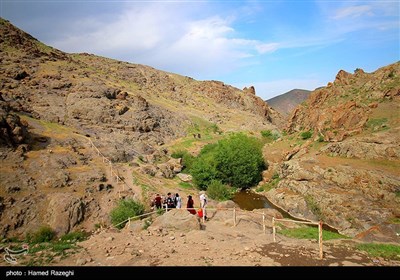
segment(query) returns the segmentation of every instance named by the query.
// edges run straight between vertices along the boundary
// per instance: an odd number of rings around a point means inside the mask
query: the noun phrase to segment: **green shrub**
[[[163,208],[158,208],[156,211],[157,215],[159,215],[159,216],[164,214],[165,213],[165,209]]]
[[[88,234],[84,232],[70,232],[60,237],[61,241],[68,241],[72,242],[81,241],[85,240],[87,238]]]
[[[52,240],[53,240],[56,235],[56,234],[53,229],[52,229],[48,226],[43,226],[40,228],[35,232],[33,233],[28,233],[26,237],[26,241],[30,243],[37,243],[48,242]]]
[[[221,181],[217,180],[212,180],[210,184],[208,185],[207,192],[208,196],[212,199],[220,201],[230,200],[232,198],[233,194],[233,193],[232,189],[222,183]]]
[[[215,156],[216,151],[217,147],[217,144],[209,144],[204,146],[200,152],[198,156],[194,161],[190,170],[190,173],[193,177],[193,182],[198,188],[202,190],[206,190],[209,183],[213,180],[217,178],[217,174]]]
[[[218,143],[206,145],[201,151],[199,155],[194,162],[190,172],[193,177],[193,181],[199,189],[206,190],[212,180],[220,180],[222,183],[236,187],[244,188],[252,186],[261,180],[261,171],[266,167],[262,155],[262,146],[259,140],[253,137],[249,137],[241,133],[234,134],[227,138],[219,141]]]
[[[213,124],[207,128],[207,131],[211,131],[212,133],[217,134],[217,133],[220,134],[222,133],[221,129],[219,128],[217,124],[213,123],[215,124]]]
[[[123,228],[126,222],[122,222],[128,219],[128,218],[143,214],[145,209],[144,205],[139,202],[132,199],[126,199],[124,200],[120,200],[116,208],[114,208],[111,212],[111,221],[113,225],[120,229]]]
[[[272,136],[272,132],[269,130],[263,130],[260,132],[262,137],[268,138],[268,137]]]
[[[193,183],[201,190],[206,190],[208,185],[212,180],[217,179],[217,175],[216,164],[214,157],[210,155],[206,156],[201,156],[194,162],[192,167],[191,170],[191,174],[193,177]]]
[[[194,187],[193,186],[190,182],[179,182],[179,187],[186,189],[190,189]]]
[[[183,155],[188,152],[184,151],[185,150],[177,150],[179,151],[174,151],[171,155],[171,157],[176,159],[181,158],[183,158]]]
[[[153,222],[151,217],[149,218],[144,220],[143,227],[144,230],[146,230],[152,223]]]
[[[375,119],[369,119],[366,124],[366,127],[374,131],[380,131],[389,129],[389,127],[387,124],[388,119],[386,118],[377,118]]]
[[[224,183],[239,188],[244,188],[249,187],[259,182],[262,178],[261,173],[265,166],[262,153],[262,145],[256,138],[247,136],[241,133],[232,135],[228,138],[219,141],[215,156],[216,164],[216,168],[218,172],[217,179],[220,179]]]
[[[305,140],[311,138],[313,133],[311,132],[313,131],[304,131],[306,132],[302,132],[300,135],[303,140]]]
[[[279,177],[279,173],[275,172],[272,177],[272,181],[273,180],[281,178]]]
[[[272,135],[272,139],[275,140],[279,139],[281,136],[281,134],[279,132],[275,131],[274,131]]]

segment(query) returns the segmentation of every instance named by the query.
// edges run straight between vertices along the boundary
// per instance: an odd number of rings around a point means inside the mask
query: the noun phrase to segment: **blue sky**
[[[87,52],[128,62],[145,64],[163,70],[192,77],[198,80],[217,80],[241,88],[255,85],[257,95],[266,100],[295,88],[312,90],[333,80],[338,71],[342,69],[352,73],[357,67],[369,72],[400,60],[400,2],[379,0],[369,1],[342,1],[336,0],[302,1],[277,0],[265,1],[179,1],[78,1],[44,0],[40,1],[18,0],[0,0],[0,15],[42,42],[66,52]]]

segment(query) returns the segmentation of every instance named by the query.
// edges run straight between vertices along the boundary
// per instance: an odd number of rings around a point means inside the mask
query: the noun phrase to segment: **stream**
[[[255,209],[269,208],[277,210],[282,214],[284,218],[287,218],[300,221],[306,221],[306,220],[294,217],[282,209],[273,205],[265,196],[258,194],[254,192],[249,189],[245,189],[236,193],[232,199],[240,208],[244,210],[251,211]],[[338,233],[337,229],[334,228],[324,223],[323,226],[324,229],[329,231]]]

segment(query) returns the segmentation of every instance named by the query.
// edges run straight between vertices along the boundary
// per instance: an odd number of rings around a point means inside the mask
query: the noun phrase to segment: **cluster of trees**
[[[248,136],[242,133],[237,133],[215,143],[206,145],[197,157],[193,157],[187,151],[180,151],[173,154],[173,157],[181,157],[187,173],[192,174],[194,183],[200,190],[207,190],[210,196],[229,196],[229,192],[228,186],[236,188],[247,188],[256,184],[262,179],[261,172],[266,168],[262,153],[262,144],[257,138]]]
[[[177,151],[171,155],[175,158],[181,158],[186,172],[192,175],[195,185],[201,190],[206,190],[210,198],[217,200],[226,200],[231,198],[236,188],[247,188],[256,184],[262,179],[261,172],[266,168],[262,154],[262,142],[258,139],[254,137],[250,137],[242,133],[237,133],[215,143],[204,146],[198,156],[194,157],[186,151]],[[110,213],[112,224],[118,228],[122,228],[125,224],[128,218],[144,213],[145,208],[143,204],[137,201],[129,199],[119,201],[119,203]]]

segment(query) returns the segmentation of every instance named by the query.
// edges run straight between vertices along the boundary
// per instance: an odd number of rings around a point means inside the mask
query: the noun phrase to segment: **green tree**
[[[216,168],[218,172],[217,178],[219,179],[224,183],[240,188],[249,187],[259,182],[262,178],[261,173],[265,166],[262,154],[262,146],[258,139],[253,137],[249,137],[241,133],[234,134],[228,138],[219,141],[215,156],[216,164]]]
[[[212,180],[208,186],[207,191],[208,196],[212,199],[220,201],[223,201],[228,200],[232,198],[233,194],[232,188],[229,188],[229,187],[218,180]]]
[[[204,147],[195,161],[194,161],[190,170],[191,174],[193,177],[193,181],[200,190],[206,190],[208,185],[212,180],[217,179],[217,175],[218,173],[216,169],[215,153],[217,148],[217,144],[209,144]]]

